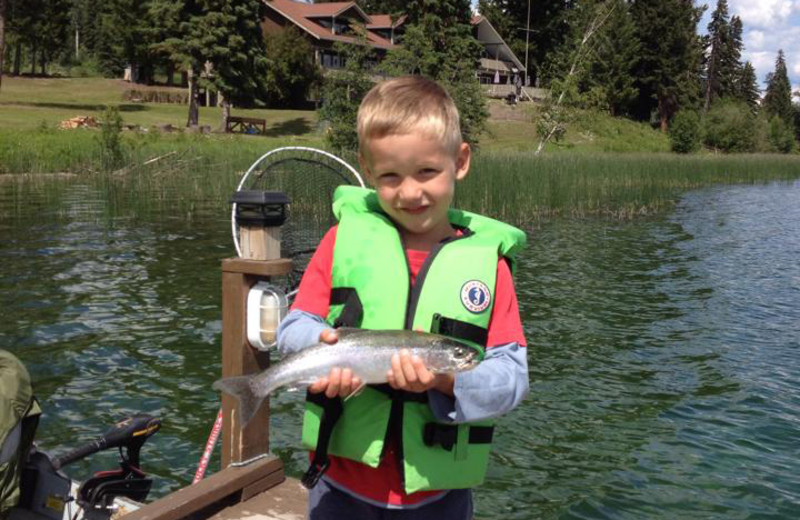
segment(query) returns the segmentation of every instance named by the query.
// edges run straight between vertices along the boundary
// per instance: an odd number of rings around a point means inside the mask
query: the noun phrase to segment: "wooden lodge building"
[[[293,25],[306,35],[314,48],[315,60],[325,71],[343,67],[342,59],[333,49],[336,42],[355,43],[355,36],[353,28],[355,24],[363,25],[367,31],[367,40],[380,59],[391,49],[402,44],[406,16],[402,16],[396,20],[385,14],[366,14],[355,2],[307,3],[291,0],[264,0],[267,14],[261,24],[264,34],[273,34]],[[513,85],[515,75],[524,75],[524,66],[485,17],[478,15],[472,17],[474,35],[484,47],[479,68],[476,72],[482,84],[490,85]]]

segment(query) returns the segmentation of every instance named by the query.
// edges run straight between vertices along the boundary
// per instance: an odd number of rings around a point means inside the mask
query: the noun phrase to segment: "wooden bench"
[[[248,134],[257,134],[262,135],[266,133],[266,119],[243,117],[232,116],[227,119],[226,128],[226,133],[234,133],[236,132]]]

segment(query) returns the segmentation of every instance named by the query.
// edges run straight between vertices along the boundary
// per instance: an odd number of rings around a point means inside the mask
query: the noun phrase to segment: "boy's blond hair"
[[[382,82],[373,87],[365,96],[358,110],[357,125],[360,153],[366,158],[366,145],[370,139],[415,132],[421,132],[431,137],[440,139],[446,148],[457,154],[462,141],[459,113],[452,99],[446,90],[436,82],[421,76],[403,76]]]

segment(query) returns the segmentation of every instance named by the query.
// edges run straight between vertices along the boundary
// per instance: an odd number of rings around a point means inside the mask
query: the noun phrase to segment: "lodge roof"
[[[263,0],[265,4],[286,18],[318,40],[337,41],[352,43],[356,40],[355,36],[336,34],[330,29],[320,25],[313,19],[342,16],[352,10],[353,14],[369,29],[373,19],[361,10],[355,2],[338,2],[315,4],[308,4],[291,0]],[[395,45],[388,40],[368,30],[366,34],[368,42],[375,47],[385,49],[392,49]],[[379,17],[380,23],[383,20]]]
[[[400,16],[398,20],[397,19],[393,25],[391,19],[391,15],[385,14],[374,14],[370,15],[371,23],[367,25],[367,29],[389,29],[400,26],[404,23],[406,19],[406,15]]]

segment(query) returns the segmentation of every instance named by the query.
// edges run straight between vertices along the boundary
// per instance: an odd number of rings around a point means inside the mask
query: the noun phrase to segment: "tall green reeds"
[[[482,153],[473,157],[472,172],[457,190],[458,204],[462,207],[520,224],[546,216],[561,214],[580,216],[598,214],[623,218],[652,213],[672,204],[682,191],[717,184],[752,183],[800,178],[800,157],[777,155],[684,156],[669,154],[555,154],[536,157],[529,153],[501,153]]]
[[[529,152],[482,152],[474,154],[471,174],[457,188],[457,206],[520,224],[551,215],[606,215],[623,218],[652,213],[669,206],[686,190],[715,184],[754,183],[800,178],[800,157],[781,155],[680,155],[665,153],[654,154],[562,153],[535,157]],[[113,168],[103,167],[103,150],[97,131],[41,129],[22,132],[0,131],[0,173],[73,172],[106,185],[118,200],[136,198],[141,205],[166,204],[191,206],[194,201],[215,202],[221,210],[228,207],[228,201],[243,172],[267,150],[293,143],[282,140],[223,135],[163,134],[156,132],[123,132],[120,144],[122,161]],[[346,160],[353,164],[356,158],[348,156]]]

